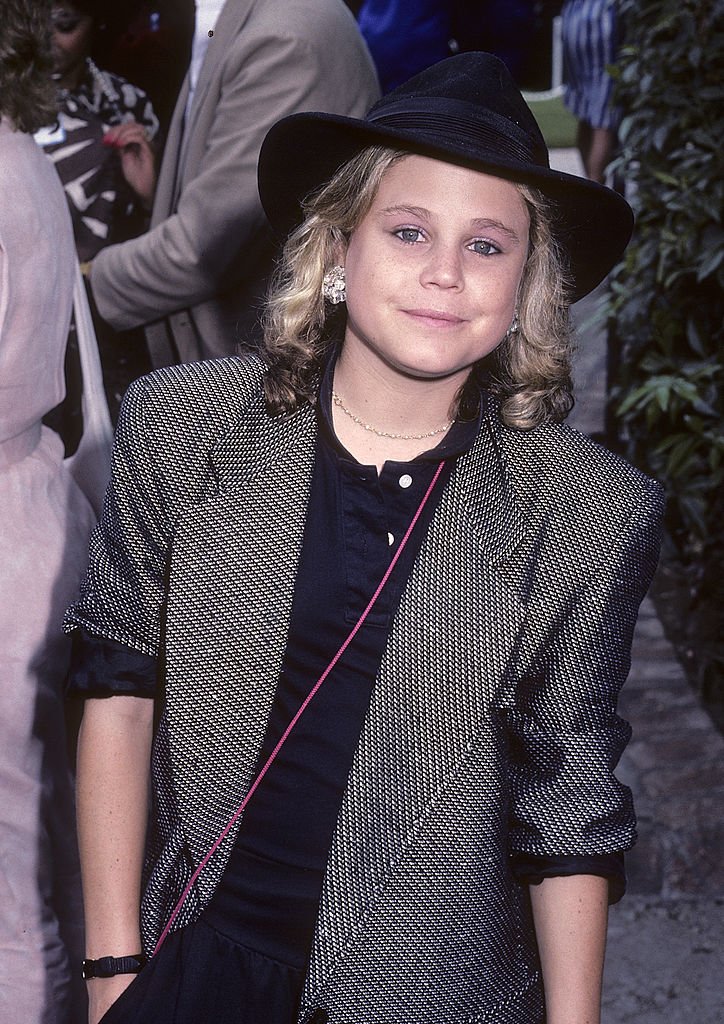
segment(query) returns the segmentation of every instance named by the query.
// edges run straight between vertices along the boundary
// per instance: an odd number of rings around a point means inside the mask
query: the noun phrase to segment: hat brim
[[[496,152],[481,153],[479,145],[473,153],[462,138],[457,146],[447,141],[445,146],[424,142],[402,130],[332,114],[304,113],[286,117],[271,128],[262,146],[259,159],[259,191],[263,207],[274,229],[285,236],[303,219],[303,201],[311,192],[329,180],[342,165],[369,146],[381,145],[443,160],[537,188],[553,202],[555,213],[553,230],[569,261],[572,280],[571,300],[575,301],[592,291],[607,275],[620,258],[630,238],[633,227],[633,215],[626,201],[614,191],[584,178],[500,155]]]

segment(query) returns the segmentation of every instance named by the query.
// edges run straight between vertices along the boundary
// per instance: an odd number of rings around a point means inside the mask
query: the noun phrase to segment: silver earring
[[[335,265],[324,275],[322,292],[325,299],[334,305],[344,302],[346,299],[346,283],[345,268],[340,265]]]
[[[513,335],[518,333],[520,329],[520,324],[519,317],[517,311],[516,311],[509,327],[506,332],[506,338],[509,338]]]

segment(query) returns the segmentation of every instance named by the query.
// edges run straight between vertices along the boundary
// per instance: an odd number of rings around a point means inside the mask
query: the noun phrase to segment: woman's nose
[[[57,31],[53,31],[50,40],[51,58],[54,65],[56,65],[62,56],[62,46],[59,44]]]
[[[438,242],[432,246],[421,272],[421,282],[425,285],[430,285],[445,288],[457,288],[462,286],[462,270],[461,255],[458,247]]]

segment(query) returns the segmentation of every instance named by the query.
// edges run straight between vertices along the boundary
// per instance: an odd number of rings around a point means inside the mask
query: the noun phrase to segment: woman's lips
[[[444,328],[458,325],[464,322],[464,318],[459,317],[454,314],[443,311],[431,309],[422,308],[420,309],[404,309],[402,312],[420,322],[426,323],[436,327]]]

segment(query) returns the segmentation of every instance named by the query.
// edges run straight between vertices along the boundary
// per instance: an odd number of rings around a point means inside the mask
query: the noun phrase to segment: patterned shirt
[[[144,91],[111,72],[100,70],[88,59],[86,71],[78,87],[74,91],[62,90],[59,99],[60,107],[57,124],[37,133],[36,138],[56,167],[65,190],[72,218],[77,251],[80,261],[89,261],[106,245],[132,237],[144,229],[144,215],[139,201],[124,179],[117,151],[103,143],[103,137],[111,126],[132,120],[144,125],[150,140],[157,135],[159,123],[149,99]]]

